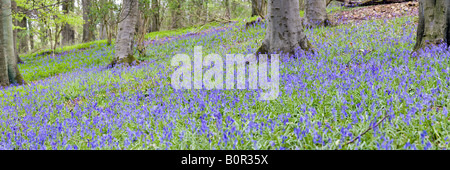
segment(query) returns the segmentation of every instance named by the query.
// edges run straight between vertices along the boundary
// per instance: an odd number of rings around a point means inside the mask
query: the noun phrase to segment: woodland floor
[[[450,63],[449,51],[444,47],[437,47],[410,55],[415,41],[417,14],[417,3],[394,4],[336,10],[333,15],[339,25],[305,30],[307,37],[317,50],[317,54],[298,52],[296,58],[283,58],[280,64],[280,93],[278,99],[271,101],[256,100],[262,90],[175,90],[170,86],[171,74],[176,68],[172,67],[170,61],[174,55],[183,53],[193,57],[194,46],[202,46],[204,55],[213,53],[221,55],[253,53],[260,45],[266,31],[264,21],[246,29],[244,21],[216,25],[202,29],[165,31],[149,34],[147,57],[138,58],[146,62],[136,66],[104,69],[114,55],[114,46],[107,46],[103,43],[93,43],[87,48],[70,48],[55,55],[32,55],[24,56],[25,63],[19,65],[21,73],[31,84],[24,86],[13,86],[0,90],[0,134],[0,149],[226,149],[383,149],[449,149],[450,123],[449,109]]]

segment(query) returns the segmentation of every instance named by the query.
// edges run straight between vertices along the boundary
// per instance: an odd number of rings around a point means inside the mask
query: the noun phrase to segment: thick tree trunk
[[[91,0],[82,0],[83,14],[83,19],[85,23],[83,25],[83,36],[82,40],[83,42],[87,42],[95,40],[95,37],[93,29],[92,18],[90,15]]]
[[[120,20],[118,32],[115,45],[115,57],[109,66],[109,67],[113,67],[118,64],[126,64],[130,65],[136,60],[133,55],[134,37],[135,31],[135,27],[137,23],[139,8],[138,4],[138,0],[123,0],[123,11],[119,19]]]
[[[312,47],[307,38],[305,34],[301,25],[301,19],[299,15],[299,0],[269,0],[268,7],[268,13],[265,38],[262,45],[258,50],[257,53],[271,53],[280,52],[293,54],[299,48],[307,51],[311,51]]]
[[[75,32],[71,25],[65,23],[63,27],[61,32],[62,34],[62,45],[69,45],[74,44],[75,36]],[[64,12],[64,14],[68,14],[73,11],[74,5],[74,0],[64,0],[63,4],[62,5],[62,9]]]
[[[419,5],[419,22],[417,32],[416,43],[413,51],[426,47],[430,45],[437,45],[443,43],[450,44],[450,0],[420,0]]]
[[[0,19],[0,48],[0,86],[7,86],[11,84],[24,84],[25,82],[18,69],[17,62],[17,58],[14,53],[13,36],[11,8],[11,0],[0,0],[0,6],[1,10]]]
[[[321,26],[326,26],[330,25],[330,22],[327,16],[326,10],[326,6],[327,0],[306,0],[305,22],[305,25],[312,26],[312,27]]]

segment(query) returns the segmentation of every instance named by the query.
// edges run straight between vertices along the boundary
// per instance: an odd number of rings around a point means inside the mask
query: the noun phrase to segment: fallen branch
[[[349,141],[343,145],[341,146],[344,146],[348,144],[351,144],[352,143],[365,134],[370,130],[376,127],[388,117],[390,116],[388,115],[387,115],[375,125],[370,127],[365,131],[350,141]]]

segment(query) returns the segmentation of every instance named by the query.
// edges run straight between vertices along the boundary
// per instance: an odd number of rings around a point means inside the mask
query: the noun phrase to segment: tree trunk
[[[226,10],[225,13],[227,19],[231,19],[231,17],[230,4],[229,0],[224,0],[225,10]]]
[[[48,33],[47,24],[45,22],[41,22],[39,23],[40,25],[40,33],[41,45],[42,47],[46,47],[48,44]]]
[[[301,19],[299,13],[299,0],[269,0],[268,7],[268,13],[266,29],[266,34],[262,44],[256,53],[273,53],[282,51],[284,53],[294,54],[295,51],[299,48],[304,49],[302,50],[312,51],[312,45],[309,43],[301,25]]]
[[[307,0],[299,0],[299,6],[300,10],[304,11],[305,9],[305,1]]]
[[[92,19],[93,19],[90,15],[91,0],[82,0],[83,14],[83,18],[84,22],[83,27],[83,36],[82,41],[85,42],[93,41],[95,39],[95,35],[93,33],[93,26]]]
[[[30,46],[30,50],[33,50],[34,48],[34,37],[33,33],[32,24],[31,20],[28,20],[28,28],[29,36]]]
[[[305,4],[306,9],[305,14],[305,25],[314,27],[321,26],[326,26],[330,25],[330,21],[328,19],[326,11],[326,6],[327,0],[306,0],[306,6]]]
[[[154,32],[159,31],[160,27],[160,16],[159,1],[157,0],[152,0],[151,9],[152,9],[151,22],[149,32]]]
[[[182,2],[178,0],[176,0],[171,3],[173,3],[171,9],[172,20],[171,29],[176,29],[181,27],[181,12],[180,14],[181,8],[181,4]]]
[[[136,60],[133,55],[134,37],[135,31],[135,27],[137,23],[139,8],[138,4],[138,0],[123,0],[123,5],[122,3],[123,11],[119,19],[120,20],[118,32],[115,45],[115,57],[109,66],[109,67],[113,67],[118,64],[126,64],[130,65]]]
[[[19,53],[17,47],[18,49],[17,44],[17,37],[18,31],[17,29],[13,29],[13,41],[14,51],[14,55],[16,56],[18,64],[19,63],[23,63],[23,60],[19,57]],[[16,13],[17,11],[17,5],[15,1],[11,1],[11,9],[13,13]],[[18,24],[17,20],[13,19],[13,21],[14,25],[18,25]]]
[[[107,22],[109,25],[107,31],[108,40],[107,41],[107,45],[110,46],[112,44],[113,30],[114,29],[117,27],[115,23],[117,21],[113,20],[115,19],[114,14],[112,11],[110,11],[109,16]]]
[[[258,2],[262,0],[251,0],[252,6],[252,11],[251,15],[252,17],[255,16],[259,16],[259,11],[258,13],[259,7],[258,5],[261,4]]]
[[[264,18],[265,12],[265,8],[266,4],[265,1],[267,0],[251,0],[252,4],[252,12],[251,16],[253,17],[254,16],[260,16]]]
[[[22,28],[17,31],[17,37],[19,41],[19,47],[17,52],[19,53],[17,54],[23,53],[27,53],[28,51],[28,44],[27,23],[27,19],[25,16],[21,18],[17,21],[18,26]],[[20,7],[18,7],[18,11],[22,13],[25,10]]]
[[[0,0],[1,13],[0,16],[0,48],[1,46],[0,53],[0,86],[7,86],[11,84],[24,84],[25,82],[18,69],[17,62],[17,58],[14,53],[13,36],[13,31],[12,27],[13,27],[11,11],[11,0]]]
[[[450,0],[420,0],[419,5],[419,22],[417,32],[416,43],[413,51],[426,47],[430,45],[437,45],[443,43],[450,44]]]
[[[68,45],[74,44],[75,36],[75,32],[73,28],[69,24],[65,23],[62,29],[62,42],[61,42],[63,46]],[[64,14],[68,14],[71,12],[73,12],[74,4],[74,0],[64,0],[63,4],[62,5],[62,9],[64,12]]]

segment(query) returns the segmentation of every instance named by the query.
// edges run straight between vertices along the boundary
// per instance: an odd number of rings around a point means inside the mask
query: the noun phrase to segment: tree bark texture
[[[11,0],[0,0],[0,6],[1,10],[0,17],[0,47],[0,86],[7,86],[11,84],[23,84],[25,83],[18,69],[17,62],[17,58],[14,51],[13,30],[12,28],[13,26],[11,8]]]
[[[171,10],[172,20],[171,29],[176,29],[181,27],[181,7],[182,1],[178,0],[173,0],[171,6]]]
[[[152,10],[151,22],[149,32],[155,32],[160,30],[160,24],[161,26],[160,20],[160,16],[159,1],[157,0],[152,0],[151,8]]]
[[[262,46],[258,49],[257,53],[271,53],[280,52],[292,54],[299,48],[308,51],[312,50],[312,47],[307,38],[305,34],[301,25],[301,19],[299,15],[299,0],[269,0],[268,5],[268,13],[266,29],[266,34]]]
[[[254,16],[262,16],[262,18],[265,14],[265,1],[267,0],[251,0],[252,4],[252,12],[251,16],[253,17]]]
[[[95,40],[94,30],[92,21],[92,17],[88,14],[90,14],[91,0],[82,0],[83,14],[83,18],[84,22],[83,27],[83,36],[82,40],[83,42],[87,42]]]
[[[426,47],[430,45],[437,45],[443,43],[450,44],[450,0],[420,0],[419,5],[419,22],[417,32],[416,43],[414,49],[415,50]]]
[[[112,67],[117,64],[125,63],[130,65],[136,60],[133,56],[133,49],[134,41],[135,27],[137,23],[138,17],[139,8],[138,4],[138,0],[123,0],[123,12],[121,13],[119,26],[116,40],[115,51],[115,57],[110,65]]]
[[[330,22],[327,16],[326,9],[327,3],[326,1],[328,0],[306,0],[306,6],[305,4],[306,9],[305,14],[305,25],[308,25],[313,27],[320,26],[326,26],[330,25]]]
[[[62,29],[62,45],[69,45],[74,44],[75,36],[75,32],[71,25],[70,25],[67,23],[65,23]],[[63,4],[62,5],[62,9],[64,12],[64,14],[68,14],[71,12],[73,12],[74,6],[74,0],[64,0]]]

